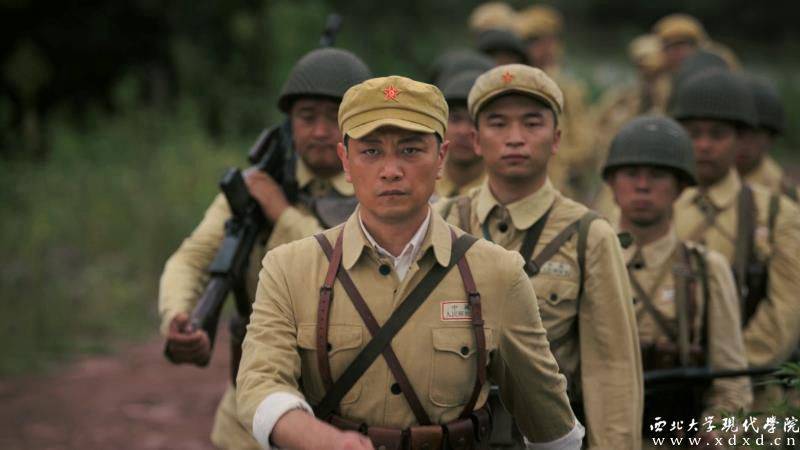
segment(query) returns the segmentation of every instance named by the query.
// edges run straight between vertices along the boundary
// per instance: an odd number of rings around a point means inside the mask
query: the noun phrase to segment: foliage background
[[[443,50],[472,44],[464,23],[478,1],[398,1],[390,3],[361,0],[319,0],[157,1],[153,0],[58,2],[27,0],[0,0],[0,327],[0,374],[40,370],[77,353],[109,351],[117,342],[153,335],[158,323],[155,310],[158,277],[164,261],[196,223],[216,190],[216,181],[226,166],[245,164],[245,151],[263,127],[280,119],[275,103],[284,76],[297,58],[317,45],[327,14],[336,11],[345,17],[337,45],[356,51],[380,75],[396,73],[427,80],[430,63]],[[770,76],[782,90],[792,125],[800,118],[800,47],[791,2],[687,1],[566,0],[551,2],[566,14],[567,68],[588,83],[594,100],[605,88],[634,78],[626,59],[626,43],[665,14],[684,10],[701,18],[713,38],[735,49],[749,71]],[[791,164],[798,156],[788,149],[800,149],[800,130],[793,126],[781,143],[780,159]],[[513,7],[526,7],[528,2],[512,1]]]

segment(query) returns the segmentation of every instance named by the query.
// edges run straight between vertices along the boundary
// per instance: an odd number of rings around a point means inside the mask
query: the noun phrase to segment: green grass
[[[0,293],[0,375],[41,370],[76,353],[106,352],[116,343],[151,335],[157,328],[156,302],[158,277],[165,260],[197,222],[216,191],[216,182],[227,165],[243,165],[248,142],[228,138],[229,145],[216,143],[203,132],[191,104],[185,103],[172,113],[138,108],[114,117],[97,117],[85,132],[56,122],[51,129],[52,154],[46,163],[17,162],[5,163],[0,167]]]

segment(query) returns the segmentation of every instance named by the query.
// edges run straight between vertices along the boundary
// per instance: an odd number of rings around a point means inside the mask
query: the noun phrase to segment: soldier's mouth
[[[380,193],[379,194],[380,197],[397,196],[401,196],[408,195],[408,193],[404,191],[398,190],[390,190],[388,191],[384,191]]]

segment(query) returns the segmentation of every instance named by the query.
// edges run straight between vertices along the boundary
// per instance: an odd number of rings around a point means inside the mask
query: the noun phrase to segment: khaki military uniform
[[[214,200],[200,223],[167,262],[160,281],[159,298],[159,311],[161,318],[161,332],[166,335],[171,321],[179,313],[191,313],[210,278],[207,269],[221,245],[224,235],[224,224],[232,216],[227,201],[221,193]],[[249,260],[246,286],[250,298],[254,298],[261,261],[265,252],[280,245],[300,239],[322,230],[318,221],[303,205],[295,205],[286,209],[275,224],[268,239],[255,246]],[[224,449],[261,449],[258,444],[236,418],[236,406],[234,388],[230,385],[223,398],[217,411],[211,438],[215,445]],[[328,180],[317,179],[303,162],[298,158],[296,174],[299,187],[314,197],[323,195],[332,189],[344,196],[353,196],[353,189],[342,173]]]
[[[689,252],[697,252],[704,262],[704,271],[692,266],[690,270],[695,271],[694,294],[695,303],[693,317],[689,317],[688,343],[690,347],[700,348],[706,353],[708,366],[716,370],[737,370],[747,368],[747,363],[742,336],[740,310],[736,288],[728,263],[720,253],[708,250],[691,242],[684,242]],[[631,276],[649,298],[650,304],[667,321],[663,323],[673,330],[678,330],[678,308],[685,294],[677,291],[684,287],[676,278],[685,266],[680,241],[673,228],[663,237],[642,247],[634,245],[622,250]],[[752,399],[749,378],[715,379],[706,394],[702,416],[718,415],[719,411],[731,412],[749,408]],[[644,299],[638,298],[635,306],[641,346],[677,344],[666,334],[658,320],[648,309]],[[708,290],[708,305],[706,299],[704,283]],[[699,279],[705,272],[706,280]]]
[[[532,442],[550,442],[578,428],[566,397],[566,382],[548,348],[546,334],[539,315],[536,297],[523,271],[520,257],[484,241],[478,241],[465,253],[481,297],[487,354],[488,378],[500,386],[502,399],[518,419],[522,431]],[[315,238],[307,238],[276,249],[265,257],[253,310],[243,348],[244,353],[237,382],[237,403],[240,420],[249,427],[271,394],[286,393],[304,399],[312,405],[320,403],[325,391],[316,356],[316,335],[318,300],[329,263]],[[393,339],[392,347],[431,421],[442,424],[456,419],[471,394],[475,384],[476,344],[469,315],[459,313],[468,302],[459,272],[452,269]],[[368,241],[355,212],[345,224],[323,233],[331,244],[343,233],[342,267],[352,279],[378,323],[383,325],[401,302],[435,264],[446,265],[451,258],[451,228],[437,215],[433,214],[415,261],[402,281]],[[372,426],[403,428],[416,425],[415,417],[403,395],[393,393],[394,378],[383,357],[375,360],[340,403],[341,416]],[[370,333],[338,280],[334,285],[329,328],[330,364],[333,380],[338,378],[370,340]],[[488,395],[489,385],[484,384],[475,407],[482,407]]]
[[[743,332],[748,361],[750,367],[768,367],[784,362],[796,346],[800,335],[800,304],[796,295],[800,290],[800,211],[785,197],[780,198],[778,212],[770,231],[769,216],[769,205],[771,194],[760,186],[751,186],[757,211],[755,232],[753,238],[756,257],[761,261],[766,261],[768,274],[767,296],[758,306]],[[725,177],[703,193],[696,188],[686,188],[674,206],[676,230],[680,238],[697,240],[710,249],[721,253],[729,263],[733,263],[737,238],[738,195],[743,185],[737,173],[732,169]],[[707,215],[704,211],[719,211],[712,225],[707,224]]]
[[[594,449],[630,449],[639,447],[643,396],[640,354],[631,292],[617,237],[612,228],[604,220],[595,220],[589,230],[586,257],[586,273],[581,283],[575,235],[567,241],[530,281],[538,295],[542,318],[553,353],[569,383],[570,396],[574,400],[581,399],[587,427],[588,447]],[[508,249],[518,250],[528,229],[550,209],[549,215],[533,254],[537,255],[560,231],[587,213],[587,208],[563,196],[548,180],[544,186],[532,195],[504,207],[495,199],[486,183],[469,193],[469,231],[477,236],[484,236]],[[460,224],[460,207],[450,207],[447,219],[450,223]],[[444,211],[445,201],[435,207]]]
[[[485,173],[465,185],[458,187],[448,175],[446,171],[443,171],[441,178],[436,181],[435,192],[439,198],[448,198],[464,194],[472,189],[481,185],[485,178]]]
[[[800,201],[800,188],[790,180],[774,159],[769,156],[765,156],[757,167],[743,178],[747,183],[760,185],[765,187],[774,193],[785,195],[796,202]]]

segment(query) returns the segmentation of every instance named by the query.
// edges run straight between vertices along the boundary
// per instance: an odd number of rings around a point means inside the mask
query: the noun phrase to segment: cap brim
[[[437,133],[437,131],[424,125],[418,123],[396,118],[383,118],[354,127],[346,132],[347,136],[353,139],[360,139],[379,128],[388,126],[395,127],[410,131],[424,133],[428,133],[432,134]]]
[[[527,96],[535,99],[541,102],[551,109],[557,116],[561,114],[561,108],[552,100],[535,91],[517,88],[511,88],[507,89],[502,89],[488,95],[474,108],[475,114],[474,120],[477,120],[478,113],[490,102],[499,97],[504,95],[515,94]]]

